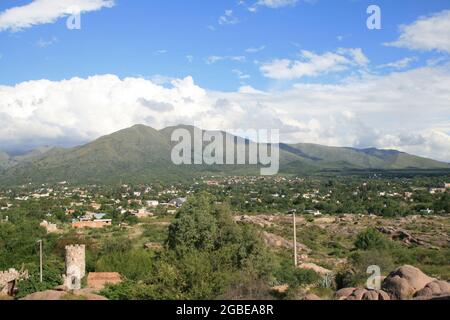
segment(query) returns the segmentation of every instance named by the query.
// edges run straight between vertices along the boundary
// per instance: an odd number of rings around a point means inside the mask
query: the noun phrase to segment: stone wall
[[[27,279],[28,277],[28,271],[20,272],[14,269],[10,269],[7,271],[0,271],[0,295],[12,295],[16,284],[19,280]]]

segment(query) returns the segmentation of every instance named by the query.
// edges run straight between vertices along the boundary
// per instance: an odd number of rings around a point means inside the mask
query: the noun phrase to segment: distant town
[[[349,285],[363,284],[363,278],[355,269],[360,263],[352,252],[360,237],[375,238],[376,245],[384,244],[379,248],[359,248],[359,254],[373,250],[384,250],[379,256],[363,258],[369,260],[384,257],[381,262],[372,261],[393,269],[399,249],[405,255],[427,255],[413,264],[446,281],[450,276],[448,261],[449,248],[450,177],[412,177],[394,178],[374,175],[369,177],[358,176],[340,177],[305,177],[211,176],[199,177],[188,183],[121,184],[116,186],[78,186],[64,180],[56,184],[28,185],[2,189],[0,193],[0,265],[3,271],[0,277],[0,288],[6,296],[35,299],[54,291],[59,298],[75,295],[94,299],[139,298],[133,293],[142,277],[155,267],[147,264],[163,253],[168,254],[179,246],[172,238],[194,236],[191,232],[205,233],[202,227],[212,228],[216,223],[198,220],[194,216],[203,210],[226,210],[228,219],[238,226],[248,226],[264,241],[261,245],[279,260],[271,276],[265,280],[266,294],[273,298],[292,294],[303,297],[313,294],[322,298],[332,298],[340,287],[345,286],[345,277],[350,277]],[[190,288],[180,294],[187,298],[213,298],[223,294],[231,294],[232,282],[214,291],[193,296]],[[293,264],[292,219],[296,215],[297,267]],[[123,297],[115,296],[126,284],[134,288]],[[332,275],[334,280],[324,285],[323,280]],[[192,230],[183,229],[182,223],[191,224]],[[165,298],[154,292],[149,298]],[[137,258],[133,266],[123,263]],[[294,272],[289,279],[284,278],[286,272]],[[357,274],[344,276],[350,270]],[[129,270],[144,268],[148,271]],[[44,247],[40,251],[37,241]]]

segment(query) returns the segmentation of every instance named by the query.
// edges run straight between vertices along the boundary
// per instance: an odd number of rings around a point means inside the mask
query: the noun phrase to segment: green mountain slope
[[[40,183],[45,182],[69,181],[79,183],[105,183],[125,181],[136,181],[143,182],[155,179],[168,181],[181,180],[203,174],[254,175],[259,174],[259,166],[251,165],[189,165],[175,166],[171,160],[171,153],[174,143],[170,141],[172,133],[175,129],[182,128],[192,133],[194,128],[190,126],[169,127],[159,131],[143,125],[137,125],[100,138],[85,145],[69,149],[53,148],[43,148],[13,159],[4,153],[0,153],[0,165],[4,163],[3,170],[0,174],[0,184],[18,184],[28,182]],[[449,164],[418,157],[392,150],[340,148],[309,144],[280,144],[280,173],[290,173],[297,174],[319,172],[323,170],[386,169],[406,169],[410,168],[427,169],[450,168]],[[241,141],[247,148],[252,141]],[[235,139],[232,135],[226,134],[224,139]],[[191,149],[191,158],[195,153]]]

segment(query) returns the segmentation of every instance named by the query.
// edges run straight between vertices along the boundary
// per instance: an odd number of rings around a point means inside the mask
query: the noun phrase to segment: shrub
[[[388,239],[382,234],[374,228],[369,228],[359,233],[354,244],[356,248],[361,250],[380,249],[386,248],[388,244]]]

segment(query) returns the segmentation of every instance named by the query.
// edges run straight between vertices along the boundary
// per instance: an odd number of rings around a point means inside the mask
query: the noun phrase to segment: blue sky
[[[0,32],[0,69],[0,83],[10,85],[33,79],[44,79],[59,80],[76,76],[84,77],[96,74],[112,73],[121,77],[130,76],[150,77],[157,75],[178,78],[191,75],[201,87],[217,90],[234,90],[245,83],[261,89],[274,85],[273,81],[262,76],[255,61],[262,62],[277,58],[295,59],[301,49],[313,51],[319,53],[333,50],[338,47],[362,48],[372,64],[385,64],[402,58],[410,53],[408,49],[385,47],[383,43],[395,40],[398,35],[398,25],[412,23],[417,17],[450,8],[450,1],[437,0],[425,1],[399,0],[376,1],[382,10],[382,30],[367,30],[366,25],[366,7],[374,1],[334,0],[321,0],[311,3],[299,1],[296,5],[277,8],[260,7],[254,14],[247,9],[256,1],[248,1],[244,4],[228,0],[197,0],[193,1],[177,0],[153,0],[149,1],[117,0],[114,7],[82,14],[82,30],[67,30],[65,18],[58,19],[55,23],[38,25],[18,32]],[[205,63],[209,56],[245,57],[245,61],[222,61],[212,64]],[[224,15],[226,10],[233,10],[233,19],[239,19],[235,24],[219,24],[218,19]],[[0,4],[0,11],[31,2],[6,0]],[[237,70],[251,77],[246,79],[239,79]],[[248,48],[263,48],[260,52],[248,53]],[[324,77],[321,81],[334,81],[336,77]],[[302,79],[304,81],[318,81],[315,77]],[[429,55],[415,52],[414,55]],[[186,56],[192,56],[192,63]]]
[[[85,142],[138,123],[160,128],[181,123],[196,123],[205,128],[220,129],[273,128],[280,130],[282,140],[288,142],[307,142],[338,146],[390,148],[450,162],[450,4],[450,0],[244,0],[153,0],[149,1],[131,0],[3,0],[0,4],[0,150],[38,146],[44,144],[68,146]],[[376,4],[381,10],[381,30],[369,30],[366,25],[368,5]],[[81,10],[81,30],[69,30],[65,22],[74,7]]]

